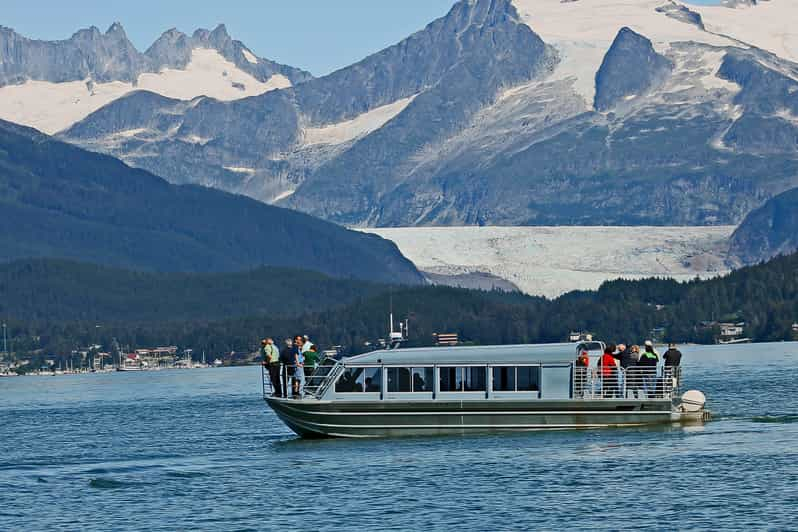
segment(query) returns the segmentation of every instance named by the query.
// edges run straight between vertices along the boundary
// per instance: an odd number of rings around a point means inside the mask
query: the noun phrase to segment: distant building
[[[576,343],[582,341],[592,341],[594,336],[590,333],[582,332],[570,332],[568,339],[569,343]]]
[[[720,331],[720,335],[722,339],[727,340],[732,340],[743,336],[745,323],[719,323]]]
[[[459,344],[459,339],[457,333],[434,333],[433,336],[436,346],[455,346]]]

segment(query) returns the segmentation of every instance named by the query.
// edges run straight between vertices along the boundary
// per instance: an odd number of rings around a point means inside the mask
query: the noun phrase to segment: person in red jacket
[[[613,344],[607,344],[602,355],[598,360],[599,374],[601,378],[602,386],[602,396],[606,398],[619,396],[617,373],[617,366],[613,354],[617,347]]]
[[[577,358],[575,366],[575,391],[577,397],[582,397],[586,386],[589,366],[589,356],[588,351],[582,350]]]

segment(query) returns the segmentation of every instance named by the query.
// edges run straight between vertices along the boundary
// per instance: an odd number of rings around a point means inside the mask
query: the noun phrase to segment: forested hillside
[[[0,316],[12,316],[19,320],[60,322],[65,321],[153,323],[218,320],[241,316],[294,316],[342,305],[388,290],[388,286],[363,281],[334,279],[320,273],[295,269],[264,267],[248,271],[231,273],[173,273],[137,272],[96,265],[56,259],[28,259],[0,265]]]
[[[0,121],[0,252],[0,262],[22,258],[43,257],[67,258],[137,270],[214,272],[237,271],[266,265],[318,271],[332,276],[412,284],[423,282],[422,277],[410,261],[404,258],[393,243],[376,236],[353,231],[294,211],[269,206],[254,200],[198,186],[175,186],[148,172],[131,168],[111,157],[92,153],[58,141],[31,129]]]
[[[349,286],[356,293],[341,296],[349,301],[347,306],[317,310],[330,302],[327,297],[295,291],[307,311],[299,317],[277,305],[270,311],[247,317],[231,315],[229,319],[210,322],[184,318],[175,310],[168,315],[173,321],[131,322],[109,313],[103,321],[53,320],[45,321],[16,319],[10,308],[10,330],[13,351],[28,352],[38,349],[38,357],[47,354],[64,355],[78,346],[99,342],[109,346],[114,337],[124,346],[146,346],[172,344],[218,355],[255,350],[261,337],[268,335],[276,337],[289,336],[301,332],[310,334],[321,346],[343,345],[356,352],[365,349],[364,343],[386,335],[390,299],[396,316],[410,319],[411,345],[431,344],[433,332],[457,332],[463,341],[485,344],[564,341],[571,329],[589,331],[604,339],[639,342],[649,337],[653,328],[664,328],[663,340],[711,343],[717,334],[717,328],[704,323],[726,319],[746,322],[746,335],[758,341],[791,339],[793,322],[798,321],[798,254],[777,258],[768,263],[738,270],[723,278],[685,283],[659,279],[607,282],[596,292],[573,292],[552,301],[513,293],[475,291],[443,287],[396,288],[380,291],[372,285],[370,294],[355,283]],[[294,288],[286,276],[285,289],[290,293]],[[185,308],[175,299],[173,309]],[[48,312],[45,301],[42,316]]]

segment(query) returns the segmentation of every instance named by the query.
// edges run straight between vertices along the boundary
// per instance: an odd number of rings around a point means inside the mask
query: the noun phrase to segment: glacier
[[[729,238],[735,226],[663,227],[613,227],[609,226],[549,227],[469,227],[421,227],[360,229],[393,241],[420,271],[440,276],[458,276],[483,273],[503,279],[516,286],[524,293],[552,298],[573,290],[595,290],[605,281],[621,278],[634,279],[653,277],[668,277],[683,281],[718,276],[730,271],[726,259]]]

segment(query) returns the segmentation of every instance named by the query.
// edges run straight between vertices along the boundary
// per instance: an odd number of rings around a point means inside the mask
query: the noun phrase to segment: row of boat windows
[[[507,366],[492,368],[492,391],[521,392],[540,391],[540,366]],[[439,367],[439,392],[487,392],[487,367]],[[385,368],[387,392],[392,393],[434,392],[434,369],[430,367],[409,368],[397,367]],[[377,367],[360,368],[351,367],[344,370],[335,385],[335,391],[340,393],[363,392],[382,392],[382,377],[381,368]]]

